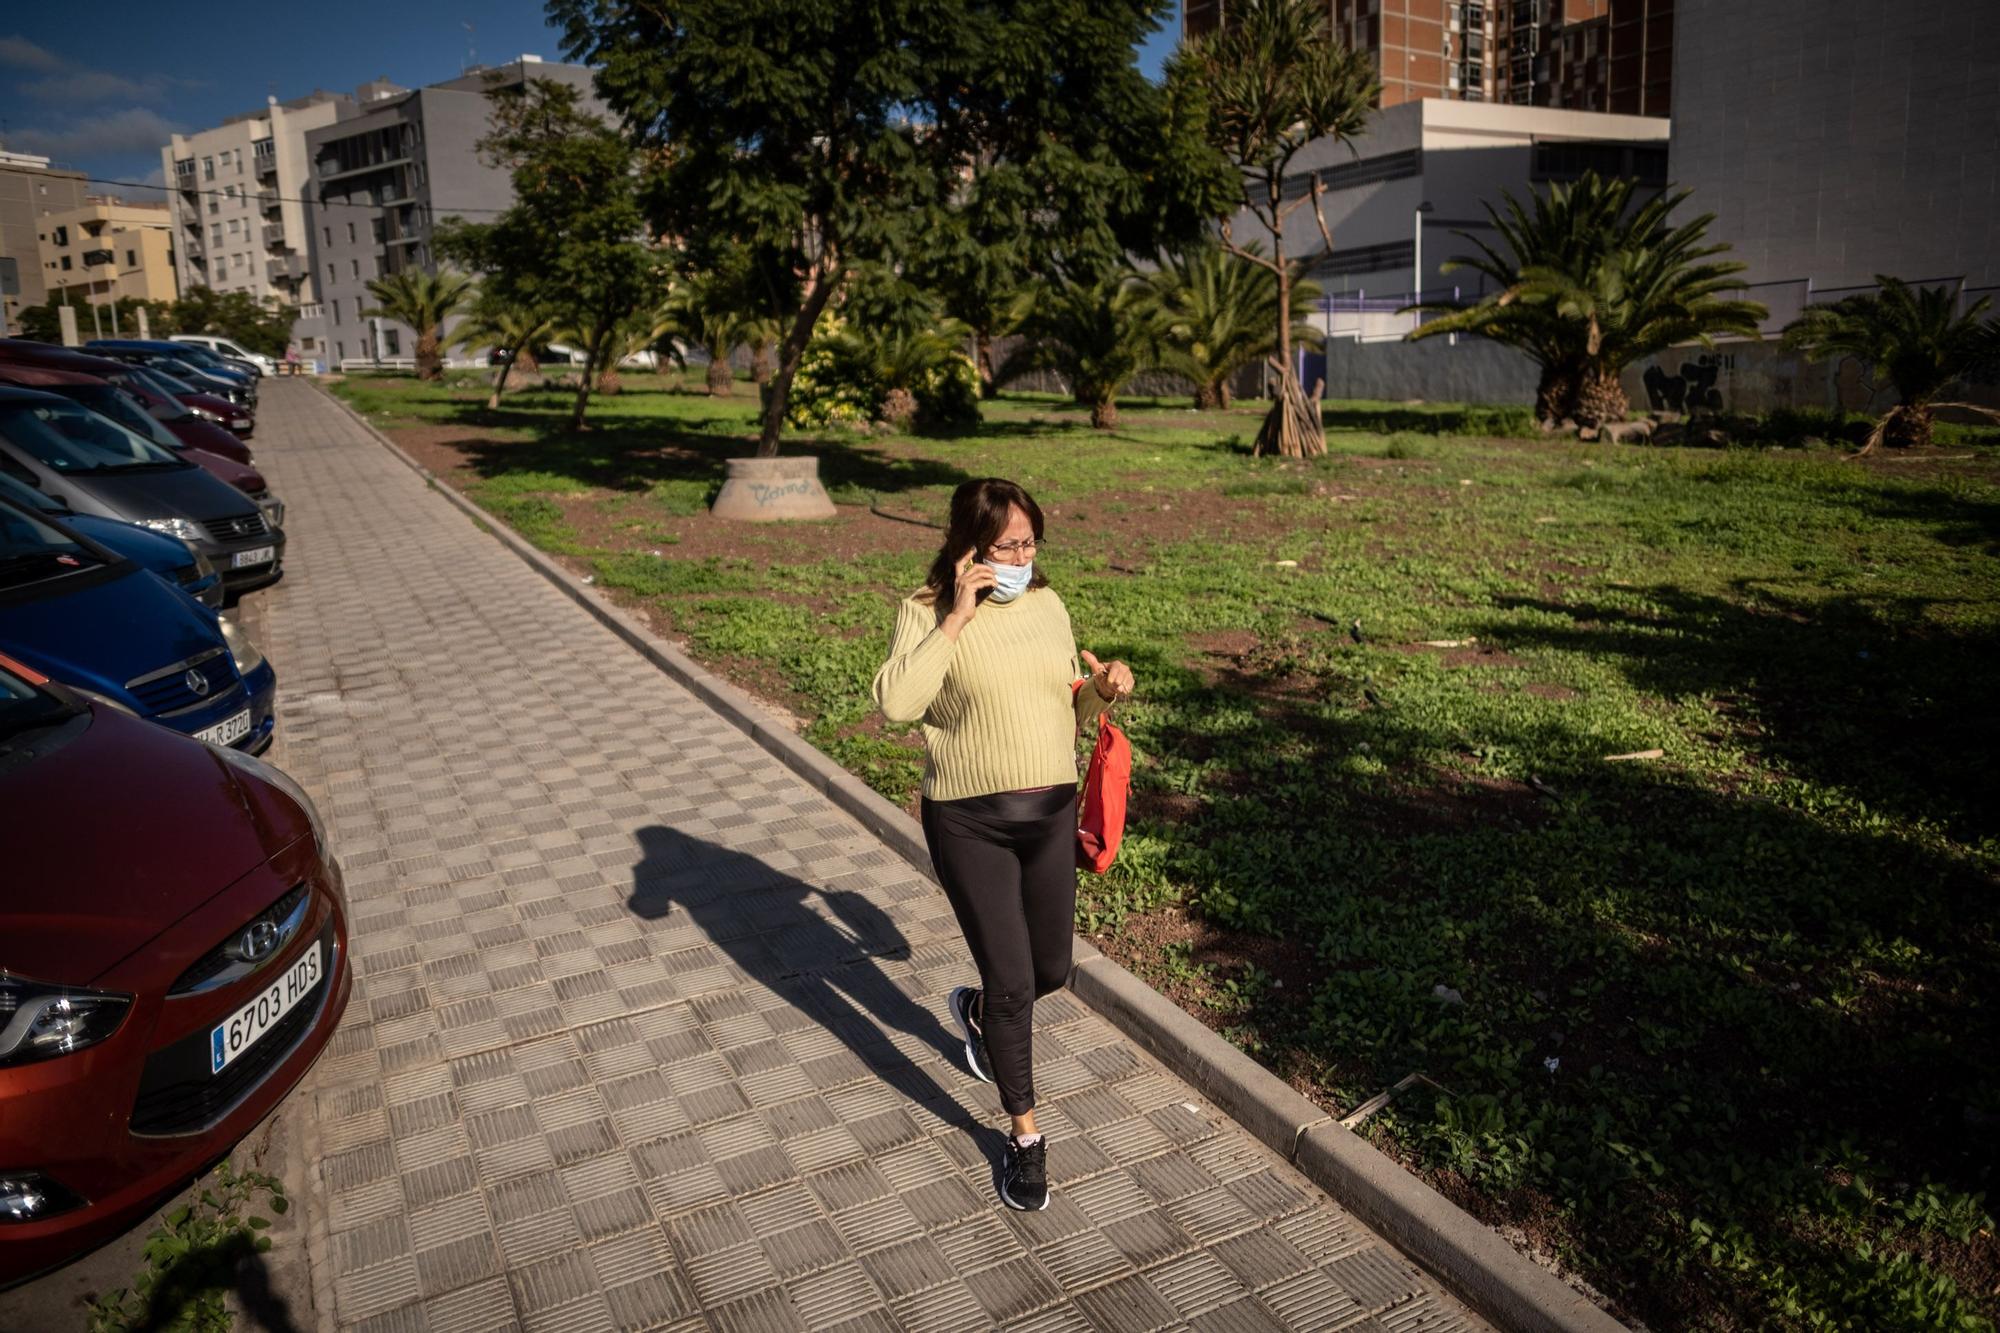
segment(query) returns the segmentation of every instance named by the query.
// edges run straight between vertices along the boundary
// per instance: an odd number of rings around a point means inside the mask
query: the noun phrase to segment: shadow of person
[[[938,1119],[966,1133],[997,1173],[1004,1151],[1004,1133],[981,1122],[885,1034],[891,1031],[915,1037],[949,1063],[961,1059],[962,1045],[937,1016],[916,1003],[875,961],[909,957],[910,944],[890,917],[860,892],[813,885],[777,870],[752,855],[696,838],[669,827],[651,824],[636,831],[642,857],[634,867],[629,909],[644,920],[660,920],[679,910],[748,976],[784,997],[842,1043],[862,1068]]]

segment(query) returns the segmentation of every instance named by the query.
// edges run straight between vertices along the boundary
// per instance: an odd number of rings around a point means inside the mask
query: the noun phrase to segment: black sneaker
[[[1001,1194],[1008,1206],[1022,1211],[1039,1211],[1047,1208],[1049,1200],[1046,1166],[1046,1138],[1039,1138],[1032,1144],[1022,1147],[1010,1135],[1002,1171]]]
[[[982,1030],[976,1017],[980,992],[973,987],[959,986],[951,992],[948,1001],[950,1009],[964,1036],[966,1060],[971,1073],[982,1081],[993,1083],[994,1079],[987,1053]]]

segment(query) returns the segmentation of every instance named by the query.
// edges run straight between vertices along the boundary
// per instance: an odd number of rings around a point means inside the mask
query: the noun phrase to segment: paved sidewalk
[[[1439,1330],[1481,1326],[1310,1184],[1065,993],[1038,1005],[1037,1081],[1057,1196],[1045,1213],[1011,1213],[993,1194],[1003,1119],[992,1089],[961,1072],[943,998],[970,970],[944,896],[913,869],[469,522],[309,385],[266,382],[258,461],[288,505],[288,576],[254,610],[280,678],[278,760],[316,794],[349,877],[357,988],[343,1028],[300,1093],[316,1110],[324,1249],[314,1260],[341,1328],[437,1330],[661,1328]]]

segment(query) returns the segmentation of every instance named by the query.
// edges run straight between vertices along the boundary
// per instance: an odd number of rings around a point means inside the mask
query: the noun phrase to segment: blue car
[[[275,673],[245,632],[132,561],[56,519],[0,498],[0,651],[52,678],[194,738],[259,754],[271,744],[274,726]]]
[[[200,346],[166,340],[119,339],[97,339],[86,343],[83,350],[89,353],[124,360],[166,361],[169,369],[185,378],[191,372],[210,382],[227,386],[230,391],[227,395],[234,402],[254,404],[257,397],[257,374],[232,367],[225,359]]]
[[[179,539],[122,521],[74,512],[64,502],[0,472],[0,497],[32,510],[104,546],[145,569],[151,571],[207,607],[218,610],[224,602],[224,589],[220,573],[199,549]]]

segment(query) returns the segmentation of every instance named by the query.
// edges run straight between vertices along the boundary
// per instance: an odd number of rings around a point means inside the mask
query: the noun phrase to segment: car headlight
[[[245,677],[264,663],[265,658],[244,629],[234,619],[223,617],[219,622],[223,637],[236,664],[239,675]]]
[[[214,575],[216,571],[213,563],[197,545],[184,539],[183,543],[187,548],[192,558],[198,579],[204,579]]]
[[[196,523],[188,519],[179,517],[155,517],[133,520],[137,526],[168,535],[189,543],[205,540],[206,535]]]
[[[199,406],[195,406],[188,409],[199,419],[213,423],[224,424],[224,415]]]
[[[261,759],[240,750],[211,744],[209,749],[225,761],[254,777],[275,786],[293,800],[307,816],[317,852],[324,860],[328,847],[324,824],[315,804],[300,785],[286,773]]]
[[[110,1037],[123,1021],[132,1001],[131,995],[43,984],[0,970],[0,1067],[58,1057],[87,1047]]]

